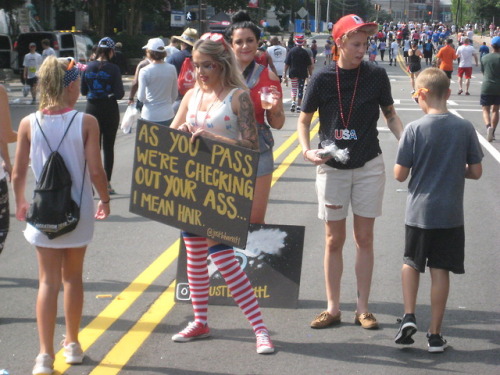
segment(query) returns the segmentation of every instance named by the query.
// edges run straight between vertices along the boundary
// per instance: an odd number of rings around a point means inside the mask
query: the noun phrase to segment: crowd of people
[[[207,33],[200,36],[192,27],[167,41],[153,37],[143,48],[145,56],[136,69],[127,102],[140,110],[141,118],[188,133],[193,140],[203,137],[259,151],[259,158],[250,223],[264,224],[274,168],[272,129],[280,130],[285,122],[282,84],[291,85],[291,112],[298,113],[298,133],[304,159],[317,166],[316,185],[319,219],[325,223],[325,250],[324,263],[327,307],[309,323],[316,330],[341,323],[340,296],[347,214],[351,205],[356,253],[355,267],[357,298],[354,322],[366,329],[378,329],[378,321],[368,306],[374,262],[374,220],[381,215],[385,181],[385,167],[376,127],[381,112],[399,145],[394,175],[401,182],[411,175],[406,216],[406,239],[402,277],[405,312],[394,342],[408,346],[417,330],[415,309],[419,278],[427,263],[432,277],[431,323],[427,334],[430,352],[442,352],[447,347],[441,329],[449,286],[449,273],[464,273],[464,245],[463,204],[464,178],[480,179],[482,154],[473,125],[446,111],[454,60],[458,60],[459,94],[469,95],[473,58],[485,76],[480,98],[488,141],[494,140],[499,118],[500,94],[500,37],[498,29],[490,26],[492,52],[486,42],[476,54],[469,29],[457,30],[440,25],[412,24],[383,24],[365,22],[355,15],[344,16],[331,26],[331,35],[323,45],[324,68],[313,71],[321,48],[314,38],[309,44],[303,34],[291,34],[286,44],[276,36],[263,41],[261,30],[245,12],[237,12],[224,34]],[[81,203],[81,219],[76,229],[56,239],[49,239],[28,223],[23,236],[36,248],[40,281],[36,310],[40,349],[32,374],[53,373],[55,328],[58,290],[63,286],[67,336],[63,342],[65,362],[78,365],[85,357],[77,337],[83,308],[83,264],[86,248],[93,238],[94,219],[105,219],[110,213],[110,196],[116,193],[111,184],[114,161],[114,145],[120,120],[118,101],[126,95],[121,75],[129,71],[112,38],[104,37],[97,43],[92,60],[83,66],[71,58],[57,58],[48,41],[43,41],[43,54],[38,54],[33,42],[25,58],[23,76],[30,88],[33,105],[40,92],[39,109],[22,120],[16,135],[11,125],[6,91],[0,86],[0,107],[4,115],[0,121],[0,153],[4,167],[0,172],[0,254],[8,234],[8,176],[12,175],[17,220],[25,221],[30,205],[25,197],[29,163],[37,181],[52,150],[57,146],[66,162],[73,180],[72,197]],[[224,278],[235,301],[251,325],[259,354],[272,354],[275,350],[250,281],[235,256],[234,247],[182,230],[187,256],[187,270],[194,320],[171,338],[177,343],[210,337],[207,315],[210,281],[207,262],[209,257]],[[408,68],[413,97],[426,115],[404,127],[395,110],[387,71],[377,64],[377,56],[395,66],[401,49]],[[192,63],[196,81],[193,88],[181,93],[177,82],[187,60]],[[320,111],[319,146],[310,146],[310,128],[314,113]],[[85,114],[73,108],[80,95],[87,96]],[[17,140],[15,163],[11,165],[7,144]],[[433,201],[421,198],[430,191],[435,192]],[[267,104],[260,99],[265,90],[270,95]],[[348,157],[340,157],[338,150],[348,150]],[[95,192],[100,197],[96,209],[93,202]],[[457,32],[457,49],[450,35]],[[422,60],[428,68],[422,71]]]

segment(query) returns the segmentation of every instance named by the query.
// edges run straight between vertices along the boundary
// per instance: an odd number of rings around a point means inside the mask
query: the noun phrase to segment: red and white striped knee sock
[[[202,324],[207,324],[207,317],[209,290],[210,285],[207,261],[208,255],[208,247],[206,238],[197,236],[187,232],[183,232],[182,234],[186,249],[187,255],[187,273],[191,299],[194,312],[195,322]]]
[[[235,256],[234,250],[226,245],[216,245],[209,248],[212,260],[225,280],[234,299],[252,326],[254,332],[264,329],[268,330],[263,322],[262,316],[257,299],[249,280],[246,274],[241,267]]]
[[[292,99],[294,102],[297,96],[298,89],[299,83],[299,79],[297,78],[290,78],[291,84],[291,93]]]

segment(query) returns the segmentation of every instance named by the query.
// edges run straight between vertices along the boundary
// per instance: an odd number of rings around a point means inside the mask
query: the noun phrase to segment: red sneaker
[[[269,334],[267,330],[259,330],[256,334],[256,349],[258,354],[267,354],[274,353],[275,349],[273,344],[270,338]]]
[[[187,342],[196,339],[201,339],[206,338],[210,336],[210,330],[207,324],[202,325],[202,324],[195,322],[190,322],[186,328],[180,332],[172,336],[172,341],[179,342]]]

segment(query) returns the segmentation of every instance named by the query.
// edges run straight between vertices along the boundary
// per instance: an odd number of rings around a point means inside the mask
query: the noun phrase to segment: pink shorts
[[[462,78],[465,73],[465,79],[471,79],[472,73],[472,67],[459,67],[458,70],[458,76]]]

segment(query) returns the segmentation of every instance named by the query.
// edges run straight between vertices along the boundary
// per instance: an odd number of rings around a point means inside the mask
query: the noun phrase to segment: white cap
[[[147,49],[152,51],[161,52],[165,52],[165,45],[162,39],[158,38],[151,38],[153,39],[149,39],[147,45],[143,47],[143,49]]]

